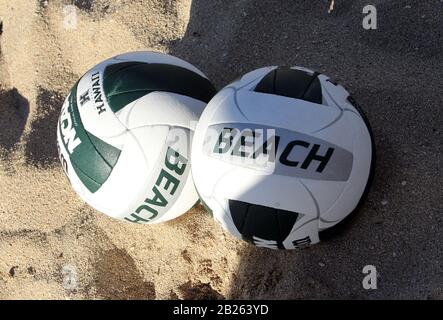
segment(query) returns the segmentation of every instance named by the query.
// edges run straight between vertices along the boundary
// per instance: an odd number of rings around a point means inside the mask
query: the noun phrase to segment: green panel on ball
[[[120,110],[130,103],[152,92],[157,91],[169,92],[184,95],[207,103],[215,95],[216,91],[208,79],[192,71],[182,67],[166,64],[135,62],[123,62],[110,65],[104,70],[104,80],[103,85],[106,98],[109,106],[115,112]]]
[[[121,151],[121,150],[111,145],[96,137],[90,133],[86,131],[92,143],[98,152],[102,157],[105,162],[112,168],[115,166],[119,158]]]
[[[73,88],[68,98],[69,103],[67,109],[62,111],[62,115],[59,124],[59,129],[63,144],[70,156],[72,166],[78,177],[89,191],[93,193],[97,191],[108,178],[117,162],[120,156],[121,150],[107,143],[85,130],[80,115],[77,104],[77,83]]]
[[[100,188],[102,184],[99,183],[92,179],[88,176],[79,168],[73,163],[72,164],[73,168],[78,177],[82,182],[85,187],[92,193],[95,193]]]

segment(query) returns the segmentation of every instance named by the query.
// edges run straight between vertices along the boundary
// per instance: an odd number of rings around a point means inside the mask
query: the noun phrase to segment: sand
[[[390,10],[403,10],[408,1],[395,4],[374,3],[384,10],[386,32],[368,36],[361,28],[361,10],[365,1],[335,1],[334,11],[328,16],[328,1],[296,1],[284,4],[280,1],[162,0],[81,0],[73,1],[1,0],[0,5],[2,28],[0,38],[0,299],[188,299],[211,298],[442,298],[441,235],[441,181],[435,171],[440,165],[441,147],[441,93],[424,85],[428,81],[442,82],[434,70],[441,70],[441,39],[435,38],[442,25],[431,4],[423,4],[417,9],[389,15]],[[199,206],[176,220],[159,225],[139,226],[114,220],[94,210],[77,197],[64,175],[57,159],[55,128],[61,105],[71,86],[89,68],[108,57],[131,50],[152,50],[174,54],[197,65],[221,88],[244,72],[269,64],[298,64],[313,68],[339,78],[355,93],[373,124],[377,147],[381,152],[381,165],[367,203],[347,232],[330,242],[297,252],[272,252],[255,248],[229,235]],[[361,288],[362,269],[365,264],[375,264],[381,272],[380,289],[371,292]],[[419,26],[406,27],[407,21],[418,21],[424,13],[425,17]],[[440,138],[440,147],[433,148],[426,142]],[[408,130],[399,129],[406,123]],[[421,104],[423,96],[430,97]]]

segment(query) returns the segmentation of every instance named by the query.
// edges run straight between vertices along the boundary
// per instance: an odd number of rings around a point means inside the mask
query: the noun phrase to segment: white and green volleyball
[[[214,87],[204,74],[194,66],[180,59],[165,54],[149,52],[133,52],[116,56],[97,65],[80,78],[74,86],[63,104],[57,128],[57,139],[60,161],[74,189],[83,200],[96,209],[114,218],[136,223],[157,223],[172,219],[188,211],[198,200],[190,172],[190,144],[195,124],[207,103],[215,94]]]

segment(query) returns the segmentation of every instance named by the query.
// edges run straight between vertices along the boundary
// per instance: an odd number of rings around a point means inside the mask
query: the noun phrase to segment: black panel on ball
[[[278,67],[266,75],[257,85],[254,91],[257,92],[272,94],[294,98],[312,102],[315,103],[322,104],[322,94],[321,85],[318,77],[318,73],[311,74],[304,71],[287,67]]]
[[[298,213],[250,203],[234,200],[229,200],[229,207],[232,218],[236,227],[241,234],[243,239],[258,244],[253,240],[258,238],[261,239],[274,242],[276,247],[280,249],[284,249],[283,242],[288,236],[298,217]]]

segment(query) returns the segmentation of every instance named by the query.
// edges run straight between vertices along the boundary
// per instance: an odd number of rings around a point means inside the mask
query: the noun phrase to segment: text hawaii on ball
[[[63,104],[57,128],[57,140],[60,160],[72,186],[79,196],[94,208],[114,218],[136,223],[158,223],[172,219],[188,211],[199,199],[192,180],[189,160],[191,139],[195,124],[206,105],[216,92],[212,84],[200,70],[183,60],[165,54],[141,51],[122,54],[101,62],[83,75],[74,86]]]

